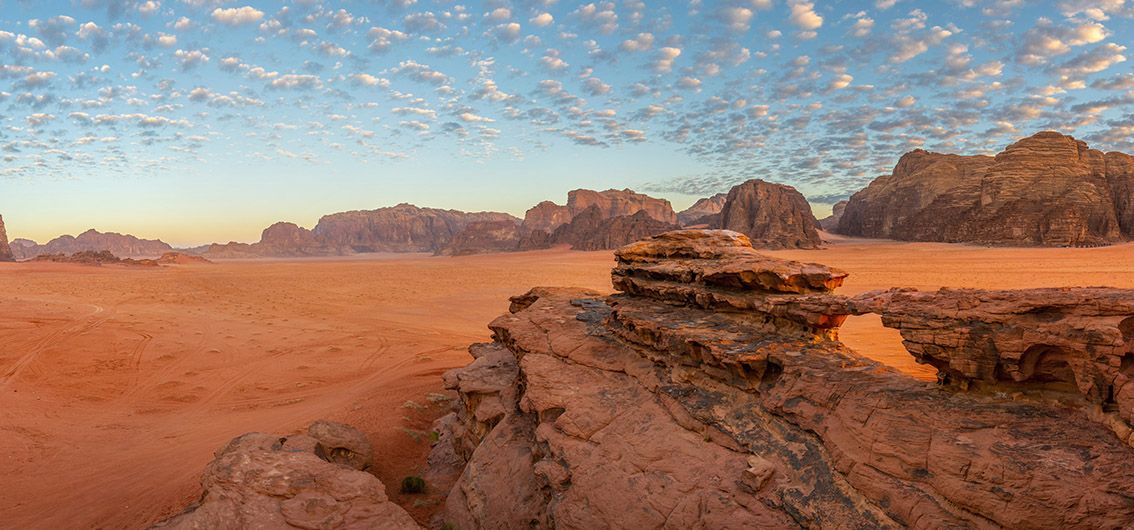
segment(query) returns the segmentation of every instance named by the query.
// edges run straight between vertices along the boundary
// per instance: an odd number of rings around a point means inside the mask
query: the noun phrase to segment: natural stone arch
[[[1078,392],[1075,374],[1071,365],[1072,355],[1064,348],[1057,346],[1042,344],[1037,344],[1026,349],[1021,356],[1018,364],[1019,382],[1033,382],[1047,385],[1057,389]]]

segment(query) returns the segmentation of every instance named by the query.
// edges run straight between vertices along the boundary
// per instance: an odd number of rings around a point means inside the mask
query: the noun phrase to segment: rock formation
[[[566,205],[561,206],[548,201],[541,202],[526,212],[523,224],[524,231],[540,230],[551,233],[559,226],[569,222],[582,212],[593,206],[597,208],[603,218],[632,215],[643,210],[652,218],[672,225],[677,223],[677,218],[668,200],[654,198],[628,189],[620,190],[608,190],[600,192],[583,189],[569,191]]]
[[[152,258],[173,250],[171,246],[162,241],[141,239],[129,234],[102,233],[92,229],[77,236],[64,235],[54,239],[43,245],[22,243],[13,248],[17,259],[30,259],[43,254],[72,254],[89,251],[94,252],[108,251],[116,256],[126,258]]]
[[[501,220],[499,221],[480,221],[469,223],[465,228],[455,235],[449,245],[439,253],[456,256],[490,252],[505,252],[517,250],[521,238],[518,220]]]
[[[646,210],[640,210],[632,215],[621,215],[608,218],[598,206],[592,205],[578,214],[568,223],[557,227],[548,240],[550,245],[569,244],[573,250],[605,250],[614,249],[632,242],[679,228],[677,225],[655,219]]]
[[[719,225],[719,214],[723,208],[727,195],[726,193],[720,193],[710,197],[700,199],[687,209],[677,214],[678,222],[681,226],[686,227],[701,225],[713,227]]]
[[[453,210],[422,208],[407,204],[374,210],[346,212],[323,216],[312,231],[322,244],[335,249],[341,254],[376,252],[436,252],[447,246],[455,235],[470,223],[480,221],[519,221],[511,215],[495,212],[480,212],[470,213]]]
[[[946,155],[917,150],[903,156],[891,174],[882,176],[851,197],[836,231],[847,235],[921,241],[964,242],[1001,245],[1090,246],[1134,239],[1134,157],[1120,153],[1102,153],[1071,137],[1054,132],[1042,132],[1012,144],[995,157]]]
[[[251,433],[235,438],[217,453],[214,461],[208,465],[201,481],[205,491],[200,501],[181,514],[154,526],[155,529],[236,529],[240,528],[307,529],[420,529],[407,512],[389,500],[382,484],[375,476],[360,470],[369,465],[372,449],[363,434],[343,424],[321,421],[310,426],[307,434],[281,435]]]
[[[756,247],[773,249],[794,248],[818,248],[822,243],[817,231],[818,224],[806,199],[792,187],[753,179],[733,187],[727,195],[720,214],[720,223],[714,227],[745,233]]]
[[[187,254],[180,252],[169,252],[164,254],[155,261],[160,264],[186,265],[207,264],[212,264],[211,261],[201,256]]]
[[[95,266],[110,265],[118,265],[152,267],[160,266],[158,260],[150,259],[119,258],[110,252],[111,251],[82,251],[69,255],[61,253],[57,254],[40,254],[34,257],[31,261],[62,263],[70,263]]]
[[[833,206],[831,215],[820,220],[819,221],[820,228],[829,232],[833,232],[837,229],[838,225],[848,203],[847,199],[836,203]]]
[[[15,261],[15,258],[13,254],[12,249],[9,245],[7,235],[3,221],[2,215],[0,215],[0,262],[6,262]]]
[[[759,255],[745,236],[731,231],[675,231],[619,249],[612,281],[620,294],[608,297],[578,288],[537,288],[513,299],[509,313],[492,322],[493,342],[471,346],[472,364],[445,374],[445,385],[459,393],[454,413],[438,421],[439,440],[430,457],[432,484],[453,483],[439,522],[461,528],[1118,528],[1134,521],[1134,460],[1129,416],[1134,400],[1134,292],[1113,289],[982,292],[947,290],[928,294],[902,288],[847,297],[833,294],[847,274],[821,265],[792,262]],[[899,329],[915,355],[943,369],[942,385],[925,384],[857,354],[837,341],[839,325],[848,314],[881,313],[885,324]]]

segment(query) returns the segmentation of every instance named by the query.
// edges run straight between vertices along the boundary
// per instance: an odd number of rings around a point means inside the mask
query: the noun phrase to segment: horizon
[[[518,216],[543,199],[562,204],[569,189],[629,189],[671,201],[676,211],[752,177],[794,186],[809,199],[819,218],[837,201],[891,170],[901,154],[917,148],[961,154],[991,154],[1042,129],[1070,134],[1099,150],[1134,152],[1134,76],[1125,64],[1134,2],[1071,0],[1041,2],[884,0],[838,5],[792,0],[694,2],[687,9],[630,2],[324,2],[308,0],[280,3],[203,0],[96,0],[36,2],[0,0],[0,207],[10,237],[45,241],[93,229],[165,241],[177,247],[258,239],[263,228],[281,220],[312,228],[321,215],[411,203],[421,207],[505,212]]]

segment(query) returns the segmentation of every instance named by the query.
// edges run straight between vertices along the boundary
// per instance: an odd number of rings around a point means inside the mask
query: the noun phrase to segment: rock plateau
[[[891,289],[849,297],[834,294],[847,273],[819,265],[782,260],[757,254],[745,235],[727,231],[688,230],[671,232],[618,249],[611,281],[620,293],[608,297],[576,288],[538,288],[512,299],[511,311],[492,322],[493,342],[470,346],[473,363],[444,375],[445,385],[459,394],[454,412],[436,423],[440,437],[430,457],[430,483],[452,487],[437,524],[457,528],[1125,528],[1134,520],[1134,450],[1130,428],[1134,415],[1134,292],[1105,288],[1009,291]],[[923,383],[855,353],[838,341],[838,327],[849,314],[881,313],[884,325],[898,328],[914,356],[941,369],[940,384]]]
[[[12,247],[16,259],[29,259],[46,254],[56,255],[61,254],[69,255],[81,252],[96,252],[107,251],[118,257],[127,258],[153,258],[173,250],[171,246],[162,241],[141,239],[129,234],[122,234],[110,232],[104,233],[91,229],[77,236],[63,235],[40,246],[29,240],[21,240],[20,244]]]
[[[903,155],[891,174],[878,177],[867,187],[852,196],[836,229],[844,235],[918,241],[963,242],[997,245],[1091,246],[1134,239],[1134,157],[1118,152],[1102,153],[1069,136],[1047,131],[1019,140],[994,157],[949,155],[917,150]]]

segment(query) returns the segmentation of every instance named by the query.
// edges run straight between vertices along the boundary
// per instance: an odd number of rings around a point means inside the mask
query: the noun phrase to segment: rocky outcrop
[[[119,258],[108,251],[81,251],[70,255],[64,254],[40,254],[34,257],[31,261],[61,263],[70,263],[95,266],[110,265],[118,265],[152,267],[160,266],[158,260],[150,259]]]
[[[1069,289],[1064,293],[889,290],[847,298],[833,293],[847,274],[824,266],[779,260],[758,254],[744,235],[725,231],[677,231],[619,249],[612,279],[619,294],[606,298],[585,290],[540,288],[512,299],[510,312],[491,323],[494,342],[471,347],[474,363],[445,375],[446,386],[459,393],[455,411],[436,424],[440,437],[431,458],[433,478],[453,484],[441,518],[456,528],[1120,528],[1134,520],[1134,449],[1117,427],[1128,395],[1125,355],[1134,356],[1134,310],[1130,291]],[[982,391],[977,385],[928,385],[859,355],[837,341],[837,328],[847,314],[882,313],[884,322],[900,329],[916,355],[945,368],[943,379],[989,377],[984,358],[963,352],[994,352],[1015,390]],[[1048,384],[1067,372],[1060,363],[1094,365],[1083,379],[1115,385],[1109,411],[1081,388]],[[1083,353],[1024,355],[1013,363],[1019,343],[1048,344]],[[1053,308],[1035,306],[1044,297],[1055,300]]]
[[[12,249],[9,245],[8,239],[3,220],[2,215],[0,215],[0,262],[8,262],[15,261],[15,258],[13,254]]]
[[[213,264],[210,260],[201,256],[187,254],[180,252],[169,252],[164,254],[155,261],[160,264],[186,265]]]
[[[1092,246],[1134,238],[1134,212],[1131,195],[1134,190],[1134,159],[1122,153],[1102,153],[1073,138],[1054,132],[1042,132],[1012,144],[995,157],[944,155],[918,150],[904,155],[892,173],[878,178],[866,188],[852,196],[837,230],[846,235],[920,241],[965,242],[999,245]]]
[[[569,191],[566,205],[561,206],[549,201],[542,202],[527,211],[523,223],[523,230],[528,231],[542,230],[550,234],[558,227],[569,222],[589,208],[596,207],[604,219],[621,216],[629,216],[643,210],[650,218],[673,225],[677,223],[677,217],[668,201],[651,197],[628,189],[599,191],[580,189]]]
[[[205,492],[200,500],[183,513],[152,527],[156,529],[236,529],[240,528],[321,529],[420,529],[407,512],[389,500],[382,484],[375,476],[362,471],[369,463],[371,449],[363,434],[345,425],[322,421],[312,425],[306,434],[278,435],[251,433],[235,438],[219,451],[201,479]]]
[[[679,228],[677,225],[654,219],[643,209],[634,214],[609,217],[597,206],[591,206],[574,217],[569,223],[559,226],[551,235],[548,241],[550,245],[568,244],[572,249],[586,251],[614,249],[634,241]]]
[[[505,252],[517,250],[520,244],[521,236],[518,220],[502,220],[500,221],[484,221],[472,222],[454,236],[450,244],[438,253],[456,256],[490,252]]]
[[[697,226],[701,225],[713,227],[719,225],[719,214],[723,208],[727,195],[726,193],[720,193],[709,197],[700,199],[687,209],[682,211],[677,214],[678,224],[684,227]]]
[[[46,254],[64,254],[69,255],[81,252],[96,252],[107,251],[118,257],[127,258],[153,258],[173,250],[171,246],[163,241],[141,239],[129,234],[102,233],[92,229],[77,236],[64,235],[54,239],[43,245],[32,245],[22,244],[13,248],[13,252],[19,252],[16,259],[29,259]]]
[[[747,234],[755,247],[773,249],[796,248],[818,248],[822,243],[817,231],[818,224],[806,199],[792,187],[753,179],[733,187],[727,195],[720,214],[720,222],[716,227]]]
[[[820,220],[819,221],[820,228],[828,232],[834,232],[837,228],[848,203],[848,200],[842,200],[833,205],[831,215]]]
[[[466,212],[419,207],[408,204],[400,204],[396,206],[367,211],[357,211],[338,213],[322,217],[312,232],[321,243],[341,254],[381,252],[437,252],[450,244],[454,236],[472,222],[485,221],[519,221],[511,215],[494,212]]]

